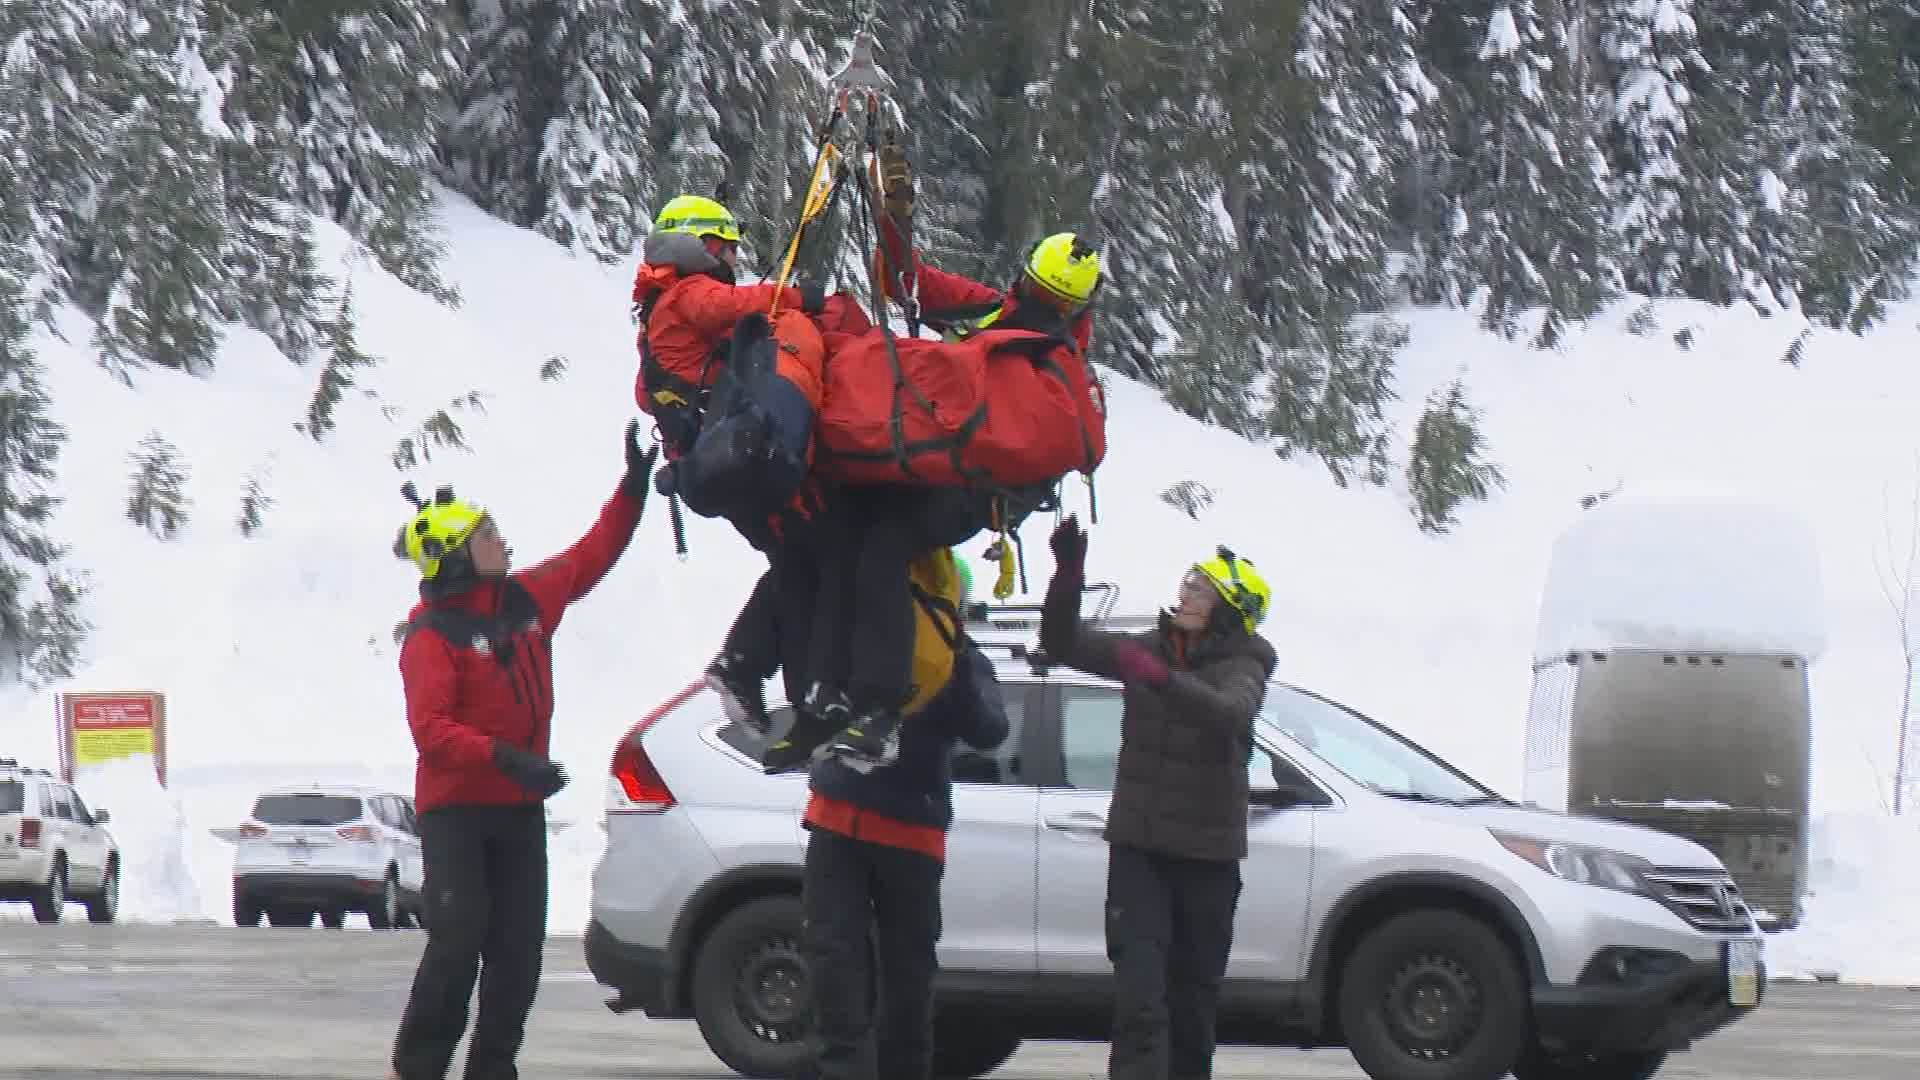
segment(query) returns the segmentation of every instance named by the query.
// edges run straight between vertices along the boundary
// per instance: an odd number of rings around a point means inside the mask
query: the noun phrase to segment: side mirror
[[[107,810],[101,809],[96,809],[92,811],[93,820],[97,824],[105,824],[109,822],[111,818],[110,814]]]

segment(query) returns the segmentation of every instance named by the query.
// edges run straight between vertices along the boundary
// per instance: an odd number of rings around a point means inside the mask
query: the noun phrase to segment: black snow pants
[[[1216,1043],[1217,1002],[1228,961],[1242,879],[1240,862],[1183,859],[1116,844],[1110,846],[1105,921],[1107,952],[1114,969],[1115,997],[1108,1076],[1112,1080],[1209,1080]]]
[[[427,810],[417,815],[424,860],[424,884],[428,936],[395,1041],[393,1067],[402,1080],[443,1080],[468,1021],[469,1004],[478,976],[478,1007],[464,1075],[465,1080],[517,1080],[516,1059],[539,983],[546,932],[548,893],[547,834],[544,807],[536,806],[455,806]]]
[[[809,969],[816,1051],[803,1075],[815,1080],[930,1080],[932,1058],[933,990],[941,925],[940,895],[944,864],[929,855],[855,839],[824,829],[810,829],[803,870],[804,949]]]
[[[743,671],[766,680],[781,671],[788,702],[799,703],[814,676],[810,652],[812,614],[821,576],[814,552],[809,546],[776,552],[738,614],[725,640],[725,651],[741,658]]]
[[[815,632],[827,635],[837,628],[844,644],[845,689],[856,710],[894,710],[907,700],[914,642],[914,605],[908,579],[909,563],[926,551],[960,545],[991,524],[987,497],[961,488],[917,488],[871,486],[845,489],[845,502],[832,521],[833,539],[826,547]]]

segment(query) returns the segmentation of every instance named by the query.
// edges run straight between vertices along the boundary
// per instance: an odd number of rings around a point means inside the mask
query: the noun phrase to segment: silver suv
[[[1276,681],[1259,722],[1251,761],[1250,848],[1219,1026],[1222,1043],[1347,1048],[1374,1080],[1578,1080],[1646,1080],[1676,1051],[1754,1009],[1764,990],[1762,937],[1726,870],[1706,848],[1659,831],[1517,806],[1380,724],[1317,694]],[[712,1051],[733,1070],[751,1077],[787,1076],[802,1052],[808,997],[799,947],[805,772],[765,776],[751,734],[727,721],[716,697],[695,681],[639,721],[613,752],[608,786],[605,853],[594,872],[585,959],[616,1010],[695,1020]],[[1030,647],[1036,613],[1001,610],[969,631],[996,658],[1012,721],[1012,735],[993,755],[958,752],[940,956],[935,1076],[979,1077],[1006,1061],[1024,1038],[1104,1039],[1113,989],[1102,929],[1107,846],[1100,838],[1116,764],[1121,696],[1116,684],[1050,665]]]
[[[233,917],[237,927],[257,927],[263,915],[273,927],[310,927],[317,913],[324,928],[341,929],[348,912],[364,912],[371,930],[402,929],[425,924],[423,855],[411,799],[393,792],[354,785],[293,785],[260,792],[247,819],[236,828],[212,828],[212,834],[235,845],[233,868]]]
[[[0,901],[28,901],[38,922],[48,924],[60,922],[70,901],[84,902],[90,922],[106,924],[117,920],[120,898],[121,859],[117,843],[105,826],[110,817],[106,810],[89,808],[76,790],[46,769],[22,768],[13,758],[0,758]]]

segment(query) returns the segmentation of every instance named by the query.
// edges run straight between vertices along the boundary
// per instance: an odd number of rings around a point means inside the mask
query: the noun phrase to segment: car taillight
[[[258,838],[266,836],[269,830],[263,825],[250,821],[241,824],[238,830],[238,835],[244,838]]]
[[[42,830],[42,820],[35,818],[27,818],[20,821],[19,832],[19,845],[24,848],[38,848]]]
[[[643,744],[643,736],[653,724],[705,688],[704,679],[691,683],[637,722],[618,746],[611,760],[607,810],[611,813],[662,813],[676,806],[676,799],[647,754]]]
[[[370,826],[361,825],[341,827],[338,831],[338,835],[344,840],[358,842],[373,842],[375,838],[374,830]]]

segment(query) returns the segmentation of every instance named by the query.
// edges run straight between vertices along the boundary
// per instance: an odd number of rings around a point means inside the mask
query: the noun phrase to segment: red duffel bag
[[[988,329],[956,342],[901,337],[890,350],[882,329],[859,335],[827,334],[826,383],[816,429],[816,468],[828,478],[850,483],[1013,487],[1050,482],[1071,471],[1092,474],[1105,455],[1105,402],[1085,359],[1070,339],[1026,330]]]

